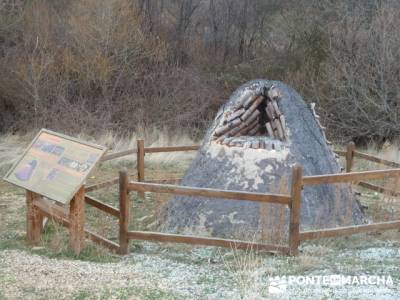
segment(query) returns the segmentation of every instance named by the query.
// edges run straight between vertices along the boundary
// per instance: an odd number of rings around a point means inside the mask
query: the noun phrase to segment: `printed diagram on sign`
[[[68,203],[71,199],[76,191],[84,182],[89,173],[107,149],[101,146],[95,145],[60,134],[43,129],[35,138],[22,157],[13,167],[6,176],[5,180],[29,190],[37,193],[62,203]]]

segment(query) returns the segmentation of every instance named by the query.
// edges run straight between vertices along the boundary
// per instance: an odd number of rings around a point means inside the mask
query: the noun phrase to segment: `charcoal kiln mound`
[[[182,185],[190,186],[265,193],[266,192],[286,194],[290,191],[291,169],[296,163],[302,166],[304,175],[316,175],[342,172],[337,159],[328,143],[313,106],[307,105],[295,91],[281,82],[264,80],[256,80],[247,83],[237,89],[226,103],[220,108],[214,121],[210,127],[195,158],[183,179]],[[191,234],[200,234],[232,238],[245,238],[252,237],[258,240],[264,228],[287,227],[288,219],[288,209],[278,204],[260,204],[256,202],[227,200],[185,196],[175,196],[168,202],[161,215],[161,228],[167,231]],[[309,228],[320,228],[359,223],[362,219],[362,214],[352,195],[349,184],[305,186],[302,193],[301,212],[301,226],[303,230]]]

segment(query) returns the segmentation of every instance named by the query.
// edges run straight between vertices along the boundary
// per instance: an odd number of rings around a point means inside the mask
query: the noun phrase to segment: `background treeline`
[[[362,1],[336,0],[75,0],[58,0],[12,1],[0,1],[0,132],[23,132],[42,127],[69,132],[85,132],[91,134],[109,130],[123,134],[142,128],[155,127],[200,136],[219,107],[236,87],[250,79],[261,78],[281,80],[292,86],[309,102],[316,102],[318,112],[331,137],[342,140],[353,138],[363,140],[371,138],[380,139],[396,137],[400,132],[400,1],[368,0]]]

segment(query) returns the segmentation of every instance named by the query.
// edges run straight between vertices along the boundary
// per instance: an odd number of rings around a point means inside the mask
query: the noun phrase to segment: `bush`
[[[28,0],[18,5],[0,5],[0,132],[20,132],[45,127],[70,133],[83,131],[92,134],[109,130],[122,134],[150,127],[189,133],[194,137],[201,136],[220,105],[238,85],[255,78],[282,80],[292,86],[310,102],[315,102],[330,136],[338,140],[356,139],[360,140],[393,138],[399,134],[399,82],[400,4],[393,0],[350,1],[308,0],[295,1],[235,0],[78,0],[72,1]]]

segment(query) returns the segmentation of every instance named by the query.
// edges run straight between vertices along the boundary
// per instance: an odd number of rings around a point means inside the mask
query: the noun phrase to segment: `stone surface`
[[[303,175],[316,175],[340,172],[340,167],[330,147],[326,142],[322,131],[309,107],[295,91],[279,81],[255,80],[245,84],[235,91],[226,104],[222,106],[204,138],[196,157],[184,177],[181,185],[190,186],[256,192],[286,193],[290,191],[291,168],[297,163],[303,167]],[[172,232],[191,233],[224,237],[242,238],[252,236],[256,239],[260,238],[261,227],[266,227],[270,230],[275,226],[286,227],[288,218],[288,208],[283,211],[284,219],[282,224],[282,208],[276,204],[260,205],[254,202],[183,196],[174,196],[163,210],[161,229]],[[224,124],[224,115],[227,115],[244,100],[252,95],[266,95],[276,99],[280,110],[285,117],[287,141],[278,141],[265,136],[237,137],[246,141],[264,141],[267,145],[266,149],[254,149],[246,147],[230,147],[216,143],[212,137],[215,130]],[[362,214],[352,195],[350,186],[346,184],[338,185],[322,185],[305,187],[302,194],[301,213],[301,229],[318,228],[357,223],[361,222]]]

